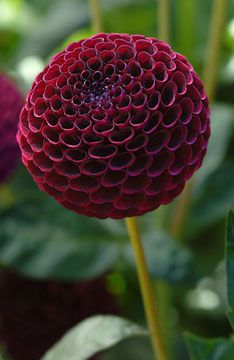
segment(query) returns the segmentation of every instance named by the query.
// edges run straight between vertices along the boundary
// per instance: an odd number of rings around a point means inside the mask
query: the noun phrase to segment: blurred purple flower
[[[0,183],[4,182],[10,174],[14,169],[20,157],[19,147],[16,140],[16,136],[20,112],[23,106],[23,100],[21,95],[18,90],[12,82],[4,75],[0,72]]]
[[[104,276],[97,279],[78,283],[63,283],[55,281],[45,281],[29,279],[12,272],[6,271],[2,273],[0,280],[0,341],[5,347],[9,355],[15,360],[39,360],[44,353],[69,329],[87,317],[97,314],[118,314],[118,307],[113,296],[105,289],[105,278]]]

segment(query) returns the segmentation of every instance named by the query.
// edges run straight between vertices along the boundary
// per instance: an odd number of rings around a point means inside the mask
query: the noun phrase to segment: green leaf
[[[186,224],[186,230],[189,234],[191,232],[194,234],[203,228],[211,225],[223,217],[224,217],[229,208],[233,206],[234,202],[234,189],[233,185],[234,173],[234,167],[232,163],[223,163],[230,142],[233,126],[233,109],[229,106],[221,104],[216,104],[212,106],[211,113],[211,137],[208,146],[208,150],[201,168],[195,175],[194,180],[194,186],[191,207]]]
[[[127,320],[114,316],[104,316],[98,315],[85,320],[72,329],[54,346],[46,353],[42,360],[84,360],[89,358],[93,355],[114,345],[125,339],[135,336],[143,335],[147,335],[147,331],[138,325]]]
[[[184,279],[189,274],[192,267],[192,255],[190,251],[186,248],[181,245],[173,239],[167,234],[159,231],[158,232],[149,232],[144,234],[143,245],[149,268],[150,273],[153,278],[163,278],[168,281],[173,282],[178,282]],[[126,244],[125,249],[125,256],[128,262],[131,266],[135,268],[135,261],[133,252],[130,244]]]
[[[82,280],[98,276],[109,269],[116,261],[119,255],[120,247],[117,242],[119,237],[115,235],[105,226],[105,222],[84,216],[80,216],[64,208],[48,195],[44,194],[37,189],[35,184],[28,183],[28,177],[23,174],[22,181],[19,179],[12,184],[11,192],[15,202],[12,206],[5,209],[0,207],[0,261],[3,265],[12,267],[27,275],[38,278],[53,278],[65,280]]]
[[[193,201],[190,212],[188,217],[187,226],[188,231],[192,231],[194,233],[200,229],[204,227],[210,226],[225,216],[227,211],[234,206],[234,164],[231,162],[227,162],[222,165],[216,170],[209,175],[205,180],[199,192],[197,192],[194,195]]]
[[[227,313],[233,329],[234,329],[234,288],[233,284],[234,278],[234,215],[233,211],[230,211],[228,217],[227,223],[226,238],[226,265],[227,287],[227,291],[229,308],[228,313]]]
[[[229,360],[234,359],[234,341],[223,338],[208,340],[195,336],[191,334],[186,334],[185,336],[188,348],[191,355],[191,360]]]
[[[233,125],[233,111],[232,107],[226,105],[220,104],[214,104],[211,109],[211,135],[208,146],[208,150],[201,168],[195,175],[195,190],[199,191],[199,186],[201,186],[203,181],[221,164],[226,154],[229,143],[231,138]]]
[[[153,354],[152,347],[150,342],[150,338],[145,336],[138,336],[136,337],[130,338],[123,341],[122,341],[114,346],[103,354],[102,355],[102,360],[121,360],[119,359],[128,360],[132,359],[137,360],[141,360],[145,359],[150,360],[155,360],[155,355]]]

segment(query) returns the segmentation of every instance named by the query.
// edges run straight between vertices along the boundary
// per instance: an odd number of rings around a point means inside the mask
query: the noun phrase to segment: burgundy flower
[[[11,172],[15,167],[19,158],[19,148],[16,139],[17,128],[20,112],[22,108],[23,104],[22,98],[19,92],[11,81],[2,74],[0,72],[0,183],[4,182]]]
[[[98,314],[118,314],[118,309],[114,297],[105,290],[105,278],[103,277],[94,280],[81,283],[64,283],[53,281],[45,281],[29,279],[8,271],[5,271],[2,275],[0,281],[0,341],[4,346],[9,355],[15,360],[39,360],[44,353],[67,331],[82,320],[90,316]]]
[[[168,44],[153,38],[147,38],[141,35],[113,34],[99,34],[90,38],[71,44],[63,51],[54,56],[47,67],[37,76],[27,97],[26,103],[21,115],[18,138],[22,151],[23,161],[40,188],[50,194],[64,206],[80,214],[102,218],[110,217],[117,218],[143,214],[173,200],[182,190],[185,183],[200,166],[205,154],[210,133],[208,100],[200,80],[187,60],[181,55],[173,51]]]

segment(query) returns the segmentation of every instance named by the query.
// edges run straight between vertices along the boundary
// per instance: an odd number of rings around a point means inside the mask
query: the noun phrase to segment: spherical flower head
[[[0,184],[6,180],[15,167],[19,159],[20,155],[19,148],[18,144],[16,140],[16,136],[20,112],[22,108],[23,104],[23,100],[21,95],[13,83],[4,75],[0,73]]]
[[[115,297],[106,291],[105,276],[84,282],[68,283],[30,279],[9,271],[5,271],[1,274],[0,291],[0,341],[8,354],[15,360],[39,360],[50,347],[56,342],[72,327],[76,325],[85,318],[98,314],[118,314],[119,310]]]
[[[28,95],[20,120],[18,138],[22,152],[23,161],[40,188],[45,191],[67,208],[81,214],[102,218],[121,218],[143,214],[171,201],[180,194],[186,182],[201,165],[207,146],[210,133],[208,100],[201,81],[185,57],[173,51],[167,43],[141,35],[107,34],[102,33],[69,45],[66,49],[53,57],[49,64],[36,78]]]

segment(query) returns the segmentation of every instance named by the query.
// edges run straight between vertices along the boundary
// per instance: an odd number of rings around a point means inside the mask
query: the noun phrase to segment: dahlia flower
[[[162,204],[168,204],[183,191],[185,183],[200,166],[205,154],[210,133],[208,100],[201,81],[185,57],[173,51],[169,45],[159,40],[141,35],[113,34],[102,33],[71,44],[63,51],[54,56],[48,65],[36,78],[28,95],[21,116],[18,134],[18,139],[22,152],[22,159],[40,189],[51,195],[64,206],[80,214],[102,218],[121,218],[143,214],[156,208]]]

